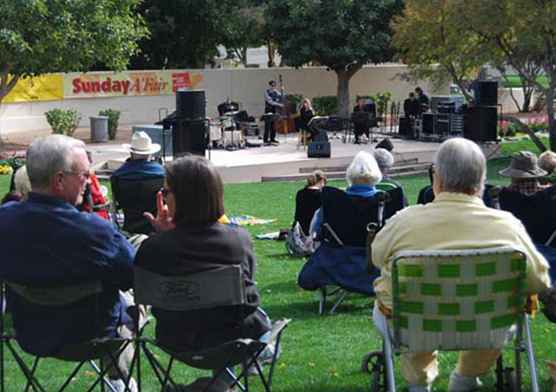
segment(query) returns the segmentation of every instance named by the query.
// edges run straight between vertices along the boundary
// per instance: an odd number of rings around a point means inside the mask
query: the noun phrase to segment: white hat
[[[149,155],[157,153],[161,148],[160,144],[152,143],[151,139],[147,133],[143,131],[134,132],[131,139],[131,144],[125,144],[122,146],[132,153],[138,155]]]

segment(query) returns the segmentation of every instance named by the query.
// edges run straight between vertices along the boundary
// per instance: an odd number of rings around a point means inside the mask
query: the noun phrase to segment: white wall
[[[336,95],[336,75],[322,67],[310,67],[301,69],[285,68],[253,69],[218,69],[192,70],[203,74],[204,79],[199,87],[206,90],[208,116],[216,116],[216,106],[227,98],[240,102],[249,113],[257,117],[264,112],[264,94],[268,81],[282,75],[286,91],[290,93],[301,94],[310,98],[326,95]],[[97,115],[99,110],[110,108],[122,111],[120,122],[123,126],[127,124],[152,123],[159,120],[159,109],[166,107],[170,113],[175,107],[175,98],[172,94],[166,96],[149,96],[69,99],[60,101],[17,103],[0,105],[0,133],[5,134],[25,130],[49,128],[43,113],[53,108],[74,108],[82,114],[81,126],[88,126],[88,116]],[[400,80],[397,76],[406,70],[406,66],[394,64],[366,66],[353,77],[350,86],[350,95],[353,103],[356,95],[368,95],[387,91],[391,92],[394,101],[401,101],[407,97],[408,92],[413,90],[415,85]],[[428,83],[424,82],[419,84],[428,93],[447,94],[449,89],[448,84],[440,91],[430,91]]]

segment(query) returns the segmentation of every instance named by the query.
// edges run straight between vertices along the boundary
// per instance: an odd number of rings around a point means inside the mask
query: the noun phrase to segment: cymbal
[[[228,111],[230,112],[225,112],[224,115],[227,116],[233,116],[239,113],[239,111]]]

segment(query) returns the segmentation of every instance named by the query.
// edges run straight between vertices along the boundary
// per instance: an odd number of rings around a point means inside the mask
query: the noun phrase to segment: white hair
[[[442,143],[435,157],[435,171],[442,183],[443,190],[447,192],[471,194],[482,193],[486,176],[486,159],[480,147],[475,143],[469,140],[461,138],[452,138]]]
[[[393,166],[394,162],[394,158],[392,154],[387,150],[383,148],[377,148],[373,150],[373,155],[381,171],[383,172]]]
[[[50,135],[42,138],[35,139],[27,149],[26,160],[27,173],[33,189],[43,189],[48,187],[53,176],[60,171],[71,171],[73,164],[73,152],[77,149],[83,149],[85,152],[85,144],[80,140],[63,135]]]
[[[20,192],[25,199],[28,194],[32,189],[28,174],[27,175],[27,170],[25,165],[21,166],[15,173],[14,178],[14,187],[15,191]]]
[[[351,187],[354,183],[363,184],[374,185],[382,180],[382,174],[375,159],[372,154],[361,150],[354,158],[346,171],[346,180]]]

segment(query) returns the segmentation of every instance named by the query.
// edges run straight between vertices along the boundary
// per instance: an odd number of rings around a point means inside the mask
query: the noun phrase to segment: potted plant
[[[51,127],[54,134],[60,134],[69,136],[73,136],[74,133],[78,126],[81,119],[81,115],[77,111],[73,109],[51,109],[45,113],[47,121]]]
[[[115,140],[117,133],[119,122],[119,120],[121,113],[120,111],[112,109],[107,109],[99,112],[99,115],[108,117],[108,131],[109,139],[111,140]]]

